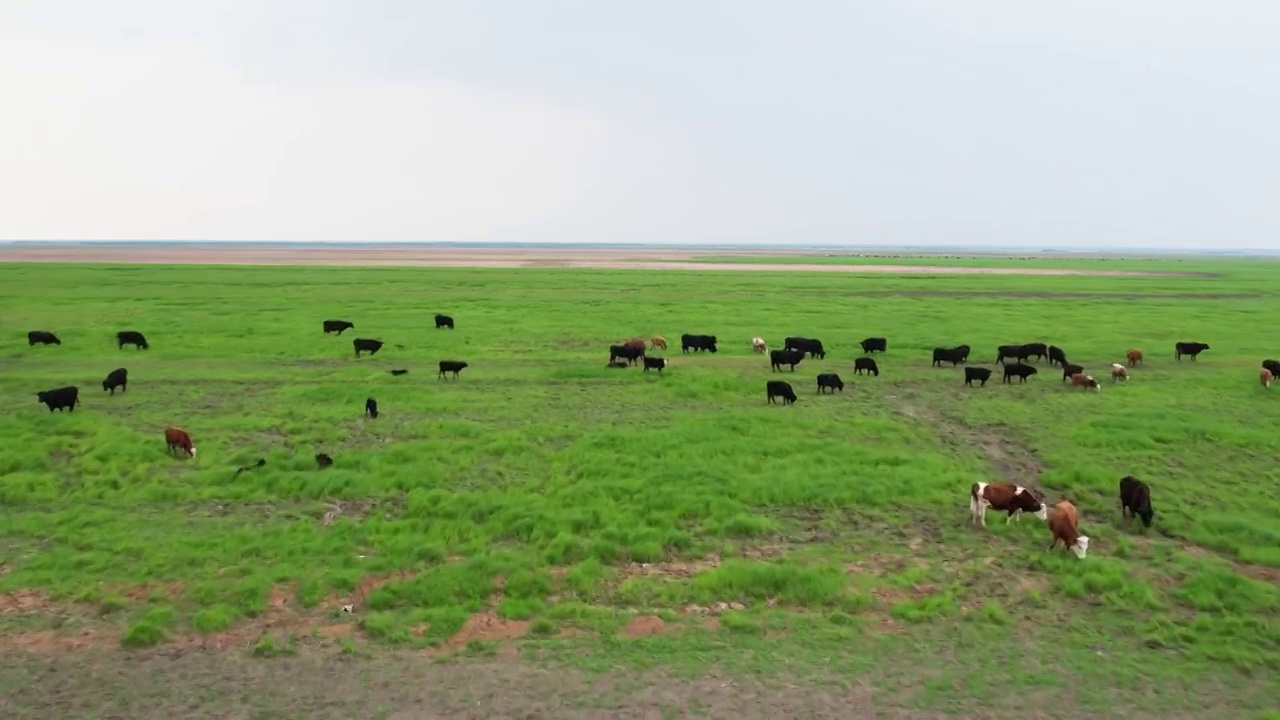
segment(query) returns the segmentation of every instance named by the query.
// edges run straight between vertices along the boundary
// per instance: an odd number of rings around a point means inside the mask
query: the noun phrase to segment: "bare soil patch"
[[[901,405],[897,410],[905,416],[925,422],[933,428],[945,443],[953,445],[971,446],[977,448],[1005,481],[1044,491],[1037,486],[1044,466],[1035,454],[1009,439],[1012,429],[1005,426],[989,426],[975,428],[942,417],[930,409],[914,405]]]
[[[724,256],[723,251],[578,248],[562,250],[548,248],[522,249],[451,248],[411,246],[399,247],[383,245],[318,247],[311,245],[287,248],[229,244],[155,244],[148,246],[0,246],[0,262],[163,264],[299,265],[408,267],[533,268],[615,269],[706,271],[925,274],[1051,275],[1134,277],[1215,277],[1210,273],[1195,273],[1028,268],[907,265],[876,265],[703,262],[687,262],[696,258]],[[734,253],[744,255],[770,255],[817,256],[813,253],[790,253],[771,251],[767,253]]]

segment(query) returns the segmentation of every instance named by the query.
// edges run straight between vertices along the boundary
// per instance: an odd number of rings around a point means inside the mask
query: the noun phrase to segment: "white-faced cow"
[[[1034,496],[1029,489],[1009,483],[979,483],[971,485],[971,522],[986,527],[985,516],[987,508],[1008,512],[1007,523],[1017,514],[1019,521],[1023,512],[1032,513],[1042,520],[1047,518],[1046,509],[1042,502]]]
[[[1053,507],[1050,512],[1047,520],[1053,539],[1048,549],[1052,550],[1060,541],[1080,559],[1085,559],[1089,543],[1089,537],[1079,534],[1078,525],[1078,514],[1075,505],[1064,499]]]

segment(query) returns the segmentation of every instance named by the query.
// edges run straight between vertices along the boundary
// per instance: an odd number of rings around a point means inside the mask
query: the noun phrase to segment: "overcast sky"
[[[102,239],[862,243],[1280,248],[1280,4],[1254,1],[861,0],[574,2],[555,0],[3,0],[0,4],[0,239]]]

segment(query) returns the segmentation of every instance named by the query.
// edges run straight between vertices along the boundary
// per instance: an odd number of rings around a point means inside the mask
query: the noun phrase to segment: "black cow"
[[[319,470],[333,466],[333,460],[327,453],[318,453],[314,456]]]
[[[1150,500],[1150,492],[1147,484],[1135,477],[1127,475],[1119,481],[1119,500],[1122,511],[1122,517],[1131,517],[1135,516],[1141,518],[1144,527],[1150,527],[1154,513]]]
[[[873,358],[855,358],[855,374],[861,374],[865,371],[870,373],[878,377],[879,373],[877,364]]]
[[[967,345],[961,345],[954,348],[948,348],[936,347],[933,351],[933,366],[939,366],[943,362],[951,362],[954,367],[961,363],[966,361],[970,353],[970,347]]]
[[[1180,362],[1183,355],[1189,355],[1193,361],[1196,361],[1198,354],[1211,348],[1208,344],[1197,342],[1178,342],[1175,346],[1175,359]]]
[[[39,402],[46,404],[50,411],[59,410],[66,408],[69,412],[73,412],[76,405],[80,404],[78,398],[78,388],[74,385],[36,393]]]
[[[652,368],[661,372],[667,364],[667,360],[664,358],[653,358],[645,356],[644,361],[644,371],[646,372]]]
[[[452,372],[454,379],[457,379],[459,371],[469,366],[467,362],[457,361],[439,361],[439,368],[438,379],[444,377],[446,373]]]
[[[993,370],[981,367],[967,366],[965,369],[965,385],[971,387],[973,381],[978,380],[981,386],[985,386],[986,381],[988,380]]]
[[[609,362],[613,363],[615,359],[620,358],[626,359],[628,365],[634,364],[636,360],[645,356],[645,350],[641,347],[622,345],[611,345]]]
[[[394,376],[401,376],[406,374],[410,371],[406,369],[393,369],[389,372]]]
[[[1049,364],[1052,365],[1056,364],[1061,365],[1067,364],[1065,353],[1060,347],[1052,345],[1048,347],[1048,354]]]
[[[617,369],[624,369],[628,367],[628,363],[620,361],[615,361],[611,359],[609,363],[605,366],[608,368]]]
[[[325,334],[335,332],[339,335],[347,329],[354,329],[354,324],[348,321],[342,320],[331,319],[323,321],[323,329]]]
[[[379,413],[377,400],[371,397],[370,397],[366,399],[365,408],[365,414],[372,419],[376,419]]]
[[[358,338],[353,340],[353,346],[357,359],[363,352],[367,352],[371,355],[375,355],[381,348],[384,344],[383,341],[372,339],[366,339]]]
[[[767,397],[769,403],[775,403],[774,397],[782,397],[785,404],[791,404],[797,401],[797,397],[791,385],[784,381],[767,381],[766,385]]]
[[[128,330],[117,332],[116,336],[118,344],[118,349],[122,349],[127,344],[134,344],[136,349],[143,350],[149,349],[149,346],[143,334],[137,331]]]
[[[110,391],[111,395],[114,395],[114,391],[118,386],[123,392],[127,390],[127,370],[124,368],[119,368],[110,372],[103,381],[102,386],[104,391]]]
[[[818,392],[823,393],[825,388],[830,388],[833,394],[837,389],[843,393],[844,384],[838,374],[830,373],[824,373],[818,375],[816,379]]]
[[[1038,361],[1042,361],[1049,353],[1048,346],[1043,343],[1029,343],[1023,345],[1019,359],[1020,362],[1024,361],[1032,356],[1036,357]]]
[[[61,345],[60,339],[54,333],[46,331],[29,331],[28,336],[29,347],[37,344],[50,345],[48,344]]]
[[[1004,371],[1003,383],[1010,383],[1010,378],[1015,376],[1019,378],[1021,383],[1025,383],[1028,377],[1037,373],[1036,367],[1020,363],[1013,364],[1005,364]]]
[[[435,325],[436,329],[446,328],[450,329],[454,329],[454,321],[451,316],[440,314],[436,314],[434,317]]]
[[[1084,372],[1084,368],[1079,365],[1068,363],[1062,366],[1063,372],[1063,380],[1064,382],[1070,379],[1073,375]]]
[[[1273,376],[1280,379],[1280,361],[1272,359],[1266,359],[1262,361],[1262,367],[1272,372]]]
[[[1023,348],[1022,344],[1016,344],[1012,345],[1002,345],[998,347],[997,353],[996,364],[1003,364],[1005,358],[1009,358],[1020,359],[1020,354]]]
[[[795,370],[795,366],[801,362],[805,356],[805,352],[798,350],[770,350],[771,367],[773,371],[780,371],[782,365],[789,365],[793,373]]]
[[[791,350],[797,350],[805,352],[812,358],[825,359],[825,350],[821,341],[816,339],[810,339],[799,337],[787,337],[784,342],[784,349]]]
[[[887,339],[882,337],[870,337],[860,341],[860,345],[864,353],[869,354],[873,352],[883,352],[887,351]]]
[[[684,334],[681,336],[682,352],[686,353],[692,348],[695,352],[704,350],[713,353],[717,353],[717,340],[715,335],[702,335]]]

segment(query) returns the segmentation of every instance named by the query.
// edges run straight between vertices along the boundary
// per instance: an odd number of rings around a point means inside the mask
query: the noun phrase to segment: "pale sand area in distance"
[[[158,244],[154,246],[76,246],[0,245],[0,262],[79,263],[289,265],[416,267],[625,269],[656,270],[825,272],[848,273],[1122,276],[1205,277],[1204,273],[1117,271],[1071,269],[905,265],[725,263],[687,262],[693,258],[713,256],[822,256],[814,251],[685,250],[621,248],[525,248],[396,247],[387,245],[318,247],[312,244],[296,248],[241,246],[234,244]]]

